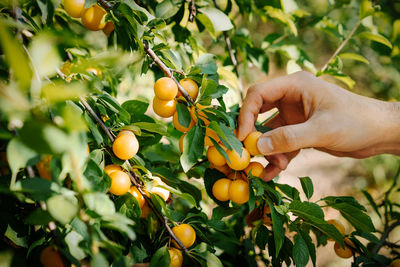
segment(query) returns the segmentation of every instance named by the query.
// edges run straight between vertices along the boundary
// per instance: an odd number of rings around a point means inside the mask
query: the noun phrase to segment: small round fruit
[[[175,98],[178,92],[178,87],[174,80],[168,77],[162,77],[155,82],[154,86],[154,90],[155,96],[161,100],[167,101],[172,100]]]
[[[400,267],[400,258],[394,260],[390,263],[390,267]]]
[[[186,134],[184,134],[180,137],[179,142],[179,148],[181,152],[182,154],[183,152],[183,144],[184,138]]]
[[[232,180],[240,179],[245,180],[246,180],[247,177],[244,177],[244,176],[241,172],[235,171],[232,172],[226,177]]]
[[[50,166],[51,156],[44,156],[36,165],[36,167],[38,171],[40,177],[46,180],[51,181],[52,177],[51,176],[51,171]]]
[[[353,256],[353,252],[346,244],[344,250],[336,241],[334,245],[334,250],[337,255],[338,256],[342,258],[349,258]]]
[[[108,37],[111,33],[112,32],[114,31],[115,27],[113,21],[108,21],[102,30]]]
[[[141,214],[140,218],[147,218],[152,211],[151,210],[147,203],[145,203],[142,208],[141,210]]]
[[[229,198],[234,202],[237,204],[242,204],[246,203],[249,199],[249,188],[248,183],[242,180],[234,180],[236,181],[232,181],[230,186],[229,189]]]
[[[196,82],[191,79],[187,78],[180,80],[180,82],[179,82],[181,85],[193,100],[196,100],[197,96],[198,96],[199,88]],[[181,96],[182,95],[179,91],[177,96]]]
[[[193,105],[190,110],[190,111],[192,119],[196,122],[197,122],[197,118],[199,117],[205,124],[207,127],[210,123],[210,122],[207,117],[207,115],[202,111],[201,110],[206,108],[207,107],[197,103],[196,105],[197,109],[197,116],[196,113],[196,109]]]
[[[169,248],[168,250],[170,257],[170,267],[181,267],[183,262],[183,258],[182,254],[179,249],[173,248]]]
[[[210,146],[207,151],[207,157],[210,163],[211,163],[215,166],[222,166],[226,164],[226,160],[223,155],[220,154],[220,153],[215,146]]]
[[[175,235],[182,243],[186,248],[187,248],[191,247],[194,243],[196,239],[196,233],[192,226],[191,226],[188,224],[181,224],[172,228],[172,231]],[[180,247],[173,239],[173,243],[175,247],[180,248]]]
[[[212,146],[214,145],[210,138],[211,138],[218,143],[220,142],[220,139],[218,135],[215,131],[210,128],[206,128],[205,134],[204,145],[207,146]]]
[[[112,148],[114,153],[118,158],[123,160],[127,160],[131,158],[136,155],[139,149],[139,144],[137,139],[135,135],[125,134],[124,134],[114,140],[113,146]]]
[[[221,172],[227,176],[231,174],[229,173],[232,173],[232,171],[227,164],[226,164],[222,166],[216,166],[212,164],[210,164],[210,168],[213,169],[215,169]]]
[[[150,191],[150,193],[159,195],[165,202],[169,199],[170,195],[170,192],[167,190],[163,188],[159,187],[159,185],[165,186],[165,183],[161,182],[154,181],[154,185]]]
[[[142,208],[145,203],[145,200],[143,195],[141,194],[136,186],[132,186],[131,188],[130,186],[129,193],[130,193],[135,197],[139,204],[140,208]]]
[[[110,176],[111,173],[115,171],[120,171],[124,170],[118,165],[114,164],[111,164],[107,165],[104,169],[104,170],[106,173],[106,174]]]
[[[257,144],[257,142],[259,138],[262,134],[261,132],[256,131],[251,133],[245,138],[244,143],[244,145],[245,147],[252,156],[256,156],[261,154],[258,149]]]
[[[74,18],[80,18],[85,8],[84,9],[85,0],[64,0],[64,8],[68,15]]]
[[[173,116],[173,124],[176,129],[181,132],[188,132],[195,124],[193,120],[191,119],[190,123],[188,127],[186,127],[180,124],[178,118],[178,112],[175,112]]]
[[[109,188],[110,193],[114,194],[115,195],[122,195],[128,192],[130,188],[131,184],[131,181],[129,175],[122,171],[115,171],[110,173],[111,183],[110,190]]]
[[[161,117],[167,118],[173,116],[176,111],[176,101],[174,100],[165,101],[155,97],[153,100],[153,109],[156,114]]]
[[[217,200],[222,201],[226,201],[230,200],[229,191],[232,182],[231,180],[226,178],[223,178],[218,180],[213,184],[212,191],[213,195]]]
[[[135,136],[133,132],[129,130],[123,130],[121,131],[120,131],[116,137],[117,138],[123,135],[127,134]]]
[[[247,149],[243,148],[241,156],[237,151],[233,150],[228,150],[226,151],[230,161],[231,162],[227,161],[228,166],[234,170],[243,170],[249,166],[250,160],[250,155]]]
[[[54,247],[50,246],[44,248],[41,253],[40,256],[40,260],[44,267],[63,267],[64,265],[62,258],[59,252]]]
[[[89,30],[93,31],[97,31],[103,29],[105,25],[104,21],[103,21],[105,14],[106,16],[106,11],[101,7],[96,4],[86,9],[82,12],[81,21],[84,26]]]
[[[248,175],[249,175],[251,171],[252,176],[259,177],[261,178],[264,170],[264,166],[261,163],[257,162],[251,162],[248,166],[248,167],[244,169],[245,173]]]
[[[341,224],[338,220],[332,219],[331,219],[327,221],[327,223],[332,225],[335,226],[342,236],[345,235],[345,228],[342,223]],[[329,241],[333,241],[333,239],[332,238],[328,238]]]

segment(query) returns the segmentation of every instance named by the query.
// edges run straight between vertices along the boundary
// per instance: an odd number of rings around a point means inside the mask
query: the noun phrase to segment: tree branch
[[[184,251],[188,252],[187,248],[181,242],[172,231],[171,227],[169,226],[169,222],[168,218],[164,217],[157,209],[151,199],[147,195],[143,188],[143,186],[140,182],[140,179],[133,169],[133,167],[127,159],[125,163],[128,167],[128,174],[132,182],[138,189],[145,199],[149,206],[153,211],[156,216],[159,220],[164,226],[167,230],[169,234]],[[81,102],[84,107],[98,124],[99,124],[101,128],[112,142],[115,140],[113,133],[109,129],[93,110],[84,98],[80,97]]]
[[[373,254],[377,254],[382,247],[385,243],[385,241],[391,231],[398,226],[400,226],[400,221],[395,221],[394,223],[387,227],[384,233],[381,238],[378,246],[376,246],[373,252]]]
[[[346,38],[340,45],[332,55],[321,69],[321,72],[324,72],[328,66],[329,64],[339,53],[351,38],[354,34],[360,25],[361,24],[361,20],[359,20],[355,26]]]
[[[195,4],[195,0],[188,0],[190,1],[189,20],[191,22],[193,22],[197,13],[196,7]]]

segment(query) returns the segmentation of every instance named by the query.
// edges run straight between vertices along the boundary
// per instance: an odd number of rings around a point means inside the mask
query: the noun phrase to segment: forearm
[[[400,155],[400,102],[387,102],[379,101],[380,103],[381,116],[380,119],[381,121],[377,122],[376,126],[377,132],[381,136],[377,136],[377,138],[380,138],[378,145],[376,146],[377,154],[389,153],[390,154]]]

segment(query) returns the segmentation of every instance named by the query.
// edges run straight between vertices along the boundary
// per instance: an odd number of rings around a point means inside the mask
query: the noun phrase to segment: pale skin
[[[334,84],[325,81],[304,70],[293,74],[273,79],[250,87],[248,91],[239,115],[238,139],[243,140],[250,132],[255,131],[254,125],[259,114],[275,108],[279,109],[279,115],[265,125],[274,129],[263,134],[257,144],[259,150],[269,162],[264,171],[264,180],[268,181],[277,176],[281,171],[286,169],[290,161],[304,148],[315,148],[333,155],[343,157],[363,158],[386,153],[400,155],[400,102],[386,102],[358,95],[348,91]]]

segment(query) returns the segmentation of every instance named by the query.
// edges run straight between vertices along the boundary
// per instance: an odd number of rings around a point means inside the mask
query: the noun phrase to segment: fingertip
[[[275,178],[281,171],[282,170],[278,167],[272,164],[269,164],[265,167],[264,171],[264,175],[263,180],[268,182]]]

